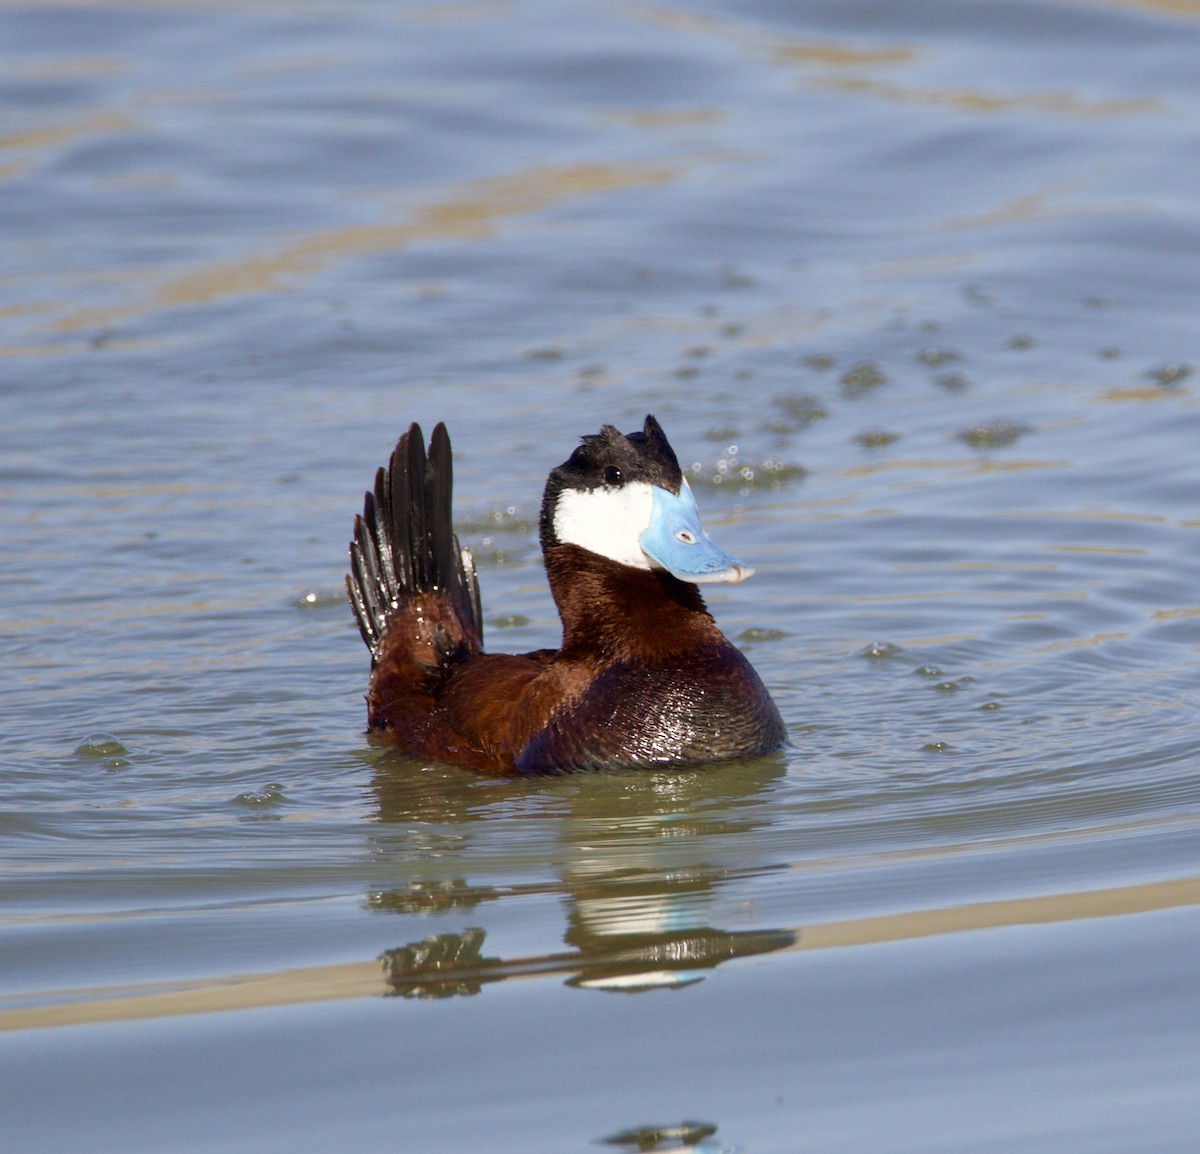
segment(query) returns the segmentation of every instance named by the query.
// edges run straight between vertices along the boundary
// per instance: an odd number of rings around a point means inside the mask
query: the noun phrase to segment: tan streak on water
[[[884,66],[911,62],[918,57],[917,50],[905,44],[878,48],[865,48],[848,40],[843,42],[826,41],[771,34],[733,20],[691,13],[653,4],[629,4],[624,9],[629,15],[646,23],[680,33],[716,36],[743,50],[755,52],[783,65],[821,66],[835,68]]]
[[[499,221],[541,212],[561,203],[581,197],[674,181],[683,171],[684,163],[648,163],[547,166],[456,186],[411,211],[410,219],[399,223],[389,220],[313,233],[273,251],[199,266],[159,285],[144,303],[122,307],[81,309],[50,325],[51,331],[66,332],[102,327],[117,321],[166,309],[206,305],[229,296],[286,291],[292,278],[311,276],[336,261],[402,250],[420,242],[479,240],[493,237]]]
[[[1066,91],[1039,91],[1000,95],[969,89],[938,89],[904,86],[863,76],[823,75],[809,81],[814,87],[883,99],[893,103],[952,108],[960,112],[984,115],[1028,112],[1072,118],[1109,118],[1148,114],[1161,109],[1161,102],[1153,98],[1136,98],[1088,102]]]
[[[819,41],[771,35],[729,20],[695,15],[652,4],[629,5],[626,11],[643,21],[682,33],[718,36],[741,49],[767,57],[774,65],[820,71],[806,80],[814,87],[885,99],[892,103],[954,108],[960,112],[989,115],[1017,112],[1030,112],[1074,118],[1106,118],[1148,114],[1161,108],[1161,102],[1153,97],[1087,101],[1070,92],[1057,90],[995,94],[973,89],[934,89],[886,82],[851,70],[876,70],[915,63],[924,52],[906,43],[870,49],[848,42]]]
[[[1092,7],[1130,9],[1186,19],[1200,19],[1200,0],[1074,0],[1083,7]]]

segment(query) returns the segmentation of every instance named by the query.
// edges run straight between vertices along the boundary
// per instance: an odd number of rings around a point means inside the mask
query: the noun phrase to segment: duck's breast
[[[782,719],[756,672],[737,648],[728,645],[708,646],[655,663],[617,662],[600,672],[575,703],[554,714],[516,757],[516,768],[525,772],[660,766],[669,764],[711,761],[761,754],[781,747],[786,737]]]

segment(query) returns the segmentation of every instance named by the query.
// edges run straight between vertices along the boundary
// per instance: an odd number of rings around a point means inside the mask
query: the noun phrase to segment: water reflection
[[[597,1145],[618,1147],[624,1150],[644,1153],[664,1151],[694,1151],[700,1154],[721,1154],[733,1149],[715,1138],[718,1127],[712,1123],[696,1121],[686,1121],[673,1125],[644,1125],[621,1131],[597,1140]]]
[[[381,960],[385,978],[392,992],[406,997],[439,998],[478,994],[485,983],[560,973],[567,975],[567,986],[631,993],[663,988],[680,988],[703,980],[704,971],[735,957],[750,957],[794,946],[797,935],[785,930],[735,932],[699,926],[691,931],[674,931],[650,934],[630,933],[615,941],[591,940],[581,943],[578,951],[508,959],[482,954],[487,932],[480,928],[438,935],[385,952]]]
[[[481,783],[460,771],[431,770],[398,756],[379,763],[373,784],[381,823],[409,825],[415,843],[451,843],[469,860],[470,827],[485,822],[537,801],[555,827],[552,837],[555,878],[498,886],[469,883],[464,877],[408,880],[405,885],[368,895],[369,909],[407,915],[479,910],[488,903],[540,895],[561,898],[565,904],[564,951],[507,957],[484,954],[487,931],[478,925],[422,938],[386,952],[381,962],[392,992],[411,997],[440,997],[478,993],[485,983],[535,975],[562,974],[572,987],[627,992],[691,985],[723,961],[786,949],[797,942],[792,930],[771,928],[740,929],[717,925],[717,891],[732,878],[785,867],[771,863],[733,866],[712,860],[724,840],[745,848],[764,821],[763,811],[752,804],[785,770],[784,758],[777,756],[698,771],[577,778],[538,786],[523,782]]]

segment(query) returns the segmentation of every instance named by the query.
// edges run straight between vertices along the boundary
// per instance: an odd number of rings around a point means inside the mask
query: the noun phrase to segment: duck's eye
[[[622,471],[618,467],[610,465],[604,469],[604,479],[606,484],[612,485],[616,485],[620,484],[623,478]]]
[[[678,530],[675,535],[680,542],[686,545],[692,545],[696,544],[697,538],[693,533],[687,530]]]

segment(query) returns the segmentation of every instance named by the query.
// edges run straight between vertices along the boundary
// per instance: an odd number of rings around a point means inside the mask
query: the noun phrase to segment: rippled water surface
[[[0,1117],[12,1151],[463,1151],[1192,1151],[1200,1120],[1200,779],[1200,417],[1196,388],[1200,231],[1200,4],[1178,1],[515,3],[29,3],[0,5],[0,605],[5,719],[0,730]],[[650,411],[666,426],[718,540],[760,572],[708,601],[772,688],[792,735],[780,756],[687,772],[505,781],[412,762],[364,736],[367,659],[340,589],[360,493],[408,421],[447,421],[455,442],[459,531],[479,559],[490,648],[523,650],[558,643],[535,536],[544,475],[604,421],[632,430]]]

